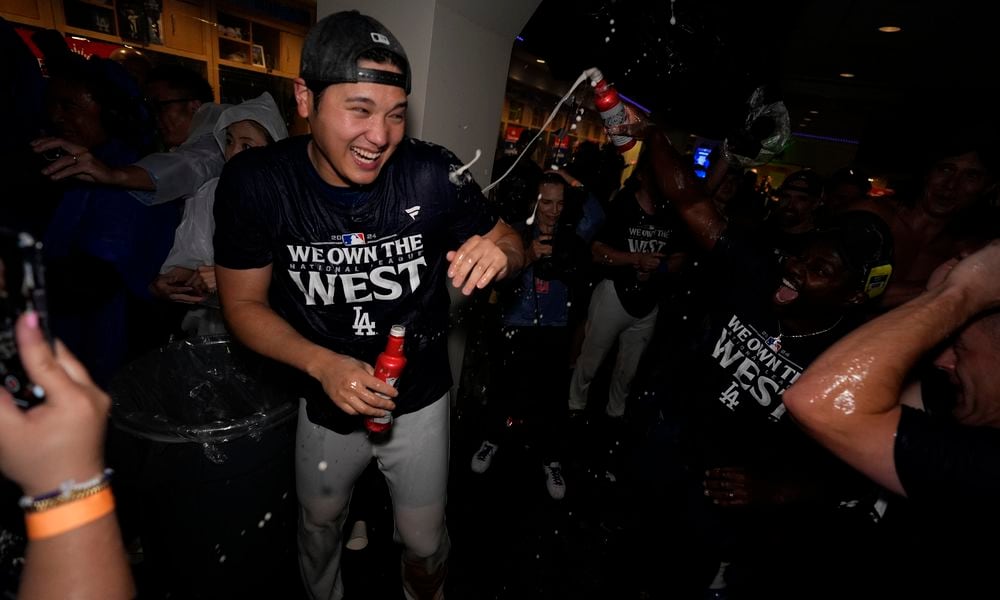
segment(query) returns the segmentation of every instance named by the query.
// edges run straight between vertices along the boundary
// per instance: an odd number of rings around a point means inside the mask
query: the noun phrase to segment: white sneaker
[[[471,468],[474,473],[484,473],[490,466],[499,446],[488,441],[484,440],[481,446],[471,459]]]
[[[553,462],[547,465],[542,465],[546,475],[546,487],[549,494],[553,499],[557,500],[561,499],[565,496],[566,486],[561,471],[561,464],[558,462]]]

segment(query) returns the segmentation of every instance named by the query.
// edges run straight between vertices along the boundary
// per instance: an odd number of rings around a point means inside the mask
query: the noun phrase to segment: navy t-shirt
[[[667,280],[667,254],[686,251],[690,248],[688,230],[677,216],[675,211],[662,209],[653,214],[646,213],[640,206],[633,193],[624,191],[616,195],[610,206],[604,226],[596,239],[619,251],[638,253],[660,253],[665,255],[660,264],[660,268],[645,279],[639,279],[639,271],[630,266],[608,267],[606,277],[614,282],[616,294],[624,309],[634,318],[642,318],[649,314],[657,304]]]
[[[272,265],[269,305],[297,331],[312,342],[373,365],[393,324],[406,326],[405,352],[409,361],[399,381],[396,415],[414,412],[433,402],[451,387],[446,341],[448,324],[447,251],[457,249],[468,237],[485,234],[498,222],[476,182],[466,173],[453,184],[448,175],[462,165],[450,151],[426,142],[405,138],[373,184],[355,188],[338,188],[323,182],[306,154],[309,137],[295,137],[256,151],[242,153],[227,163],[216,191],[215,259],[218,265],[232,269],[251,269]],[[304,375],[299,380],[311,422],[345,433],[361,426],[361,418],[343,413],[325,394],[316,380]]]
[[[933,416],[908,406],[903,406],[894,446],[894,452],[897,474],[910,500],[931,502],[940,506],[968,507],[970,503],[992,506],[989,513],[995,513],[995,507],[1000,498],[1000,430],[994,428],[962,426],[948,419]],[[994,517],[992,522],[999,523],[1000,519]]]
[[[778,321],[771,299],[778,282],[770,276],[770,257],[766,248],[738,238],[724,237],[717,242],[709,257],[713,275],[714,301],[704,335],[683,361],[675,385],[691,403],[696,425],[694,445],[703,467],[742,466],[778,478],[825,478],[821,473],[855,483],[850,470],[795,425],[787,414],[782,398],[783,392],[794,383],[813,360],[850,328],[846,318],[828,332],[804,337],[783,336],[777,343]]]

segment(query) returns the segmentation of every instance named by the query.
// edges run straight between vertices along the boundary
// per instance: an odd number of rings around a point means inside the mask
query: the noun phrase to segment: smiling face
[[[964,329],[955,340],[934,362],[936,367],[945,371],[956,390],[956,404],[952,411],[955,418],[965,425],[1000,427],[1000,378],[997,374],[997,357],[1000,352],[1000,316],[994,314],[976,321]]]
[[[544,233],[550,233],[555,229],[564,207],[564,194],[565,186],[553,183],[544,183],[539,186],[539,196],[537,210],[537,216],[539,229]]]
[[[821,319],[833,314],[841,312],[848,306],[863,301],[863,294],[860,283],[844,263],[843,259],[830,241],[819,239],[808,245],[798,256],[789,258],[785,265],[782,281],[772,298],[774,304],[788,311],[793,305],[795,313],[805,315],[812,314]]]
[[[375,181],[404,136],[407,99],[405,91],[400,87],[375,83],[346,83],[330,85],[323,90],[317,107],[314,102],[314,92],[306,88],[303,80],[296,80],[296,98],[299,115],[308,119],[312,133],[309,154],[311,161],[324,181],[334,186],[345,187],[370,184]],[[398,67],[364,59],[357,61],[360,68],[403,72]]]
[[[931,216],[939,218],[949,218],[975,203],[994,183],[976,152],[968,152],[957,156],[945,158],[935,163],[926,177],[923,194],[921,198],[920,207]]]

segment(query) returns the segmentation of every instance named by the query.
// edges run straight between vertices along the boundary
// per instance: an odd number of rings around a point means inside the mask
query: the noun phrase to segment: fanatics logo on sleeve
[[[421,206],[417,205],[403,210],[409,215],[411,219],[415,221],[419,213]]]

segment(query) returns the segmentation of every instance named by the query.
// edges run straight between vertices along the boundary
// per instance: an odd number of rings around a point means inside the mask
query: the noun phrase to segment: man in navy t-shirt
[[[215,253],[222,310],[233,334],[254,350],[295,367],[309,376],[300,382],[305,409],[300,411],[296,460],[297,490],[301,508],[299,550],[301,571],[311,597],[342,598],[341,535],[354,482],[374,455],[386,477],[394,503],[395,523],[403,544],[403,580],[406,597],[437,598],[442,596],[449,542],[444,520],[449,428],[447,393],[451,385],[446,348],[449,299],[445,279],[467,295],[520,268],[524,257],[519,236],[490,212],[479,188],[447,149],[403,137],[411,75],[405,53],[393,34],[375,20],[351,10],[325,17],[310,31],[303,47],[301,77],[294,82],[298,113],[309,121],[312,134],[242,153],[227,164],[217,188]],[[373,365],[393,324],[405,325],[407,364],[396,389],[373,375]],[[396,419],[386,440],[368,438],[362,424],[364,416],[381,416],[390,410]]]

